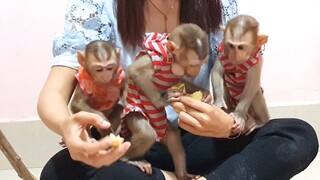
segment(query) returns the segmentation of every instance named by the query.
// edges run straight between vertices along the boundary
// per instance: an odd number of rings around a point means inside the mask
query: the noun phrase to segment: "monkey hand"
[[[191,94],[183,95],[186,96],[190,97],[198,101],[206,102],[207,103],[211,103],[212,99],[212,95],[211,97],[210,93],[206,95],[205,97],[201,91],[197,91]],[[169,101],[171,105],[177,113],[181,112],[182,111],[186,111],[186,109],[183,103],[179,102],[181,96],[178,98],[173,97],[169,99]]]
[[[236,112],[232,112],[229,114],[233,117],[234,121],[234,125],[232,127],[232,132],[233,136],[237,136],[243,133],[245,126],[245,117],[244,117],[238,113]]]
[[[202,91],[201,92],[202,96],[201,101],[209,104],[212,104],[214,99],[212,95],[211,95],[209,91],[205,90],[204,90]]]
[[[154,95],[149,98],[149,99],[152,103],[154,106],[158,108],[163,107],[169,104],[168,99],[169,99],[168,94],[169,93],[163,92],[165,93],[158,92],[154,92]]]

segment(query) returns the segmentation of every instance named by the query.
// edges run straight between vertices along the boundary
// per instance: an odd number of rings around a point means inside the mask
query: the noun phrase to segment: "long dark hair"
[[[133,47],[140,46],[143,40],[144,35],[145,31],[145,21],[143,12],[144,4],[147,0],[116,0],[116,10],[118,26],[118,29],[124,45],[128,47]],[[208,33],[213,32],[218,28],[222,20],[222,9],[220,0],[181,0],[180,23],[193,23],[199,26]]]

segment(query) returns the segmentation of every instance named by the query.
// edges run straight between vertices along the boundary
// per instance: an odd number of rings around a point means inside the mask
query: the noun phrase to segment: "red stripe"
[[[155,123],[156,122],[166,121],[167,117],[166,119],[166,116],[162,116],[157,118],[152,118],[152,120],[151,121]],[[159,127],[158,125],[157,127]],[[148,113],[147,112],[147,114],[148,114]]]
[[[159,126],[153,124],[152,126],[156,129],[159,130],[165,130],[167,127],[167,123],[164,124]]]
[[[175,83],[180,81],[180,79],[179,78],[171,77],[166,77],[162,75],[157,74],[153,76],[155,77],[153,78],[155,78],[165,83]]]
[[[139,101],[139,95],[129,92],[127,93],[127,97],[129,97],[133,99],[138,99]]]
[[[159,110],[154,108],[153,106],[153,109],[147,110],[146,111],[150,114],[154,114],[152,115],[157,114],[159,113]]]
[[[240,65],[239,66],[239,67],[246,71],[249,69],[243,64],[242,64]]]
[[[144,105],[151,106],[155,106],[150,102],[152,101],[147,100],[149,101],[143,100],[141,100],[141,103]]]
[[[221,56],[220,59],[222,61],[224,61],[228,59],[228,56]]]

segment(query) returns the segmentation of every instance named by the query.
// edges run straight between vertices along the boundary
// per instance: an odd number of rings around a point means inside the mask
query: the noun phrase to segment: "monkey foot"
[[[140,160],[142,161],[127,161],[128,164],[131,164],[139,168],[141,171],[146,173],[147,174],[152,174],[152,167],[150,163],[145,160]]]

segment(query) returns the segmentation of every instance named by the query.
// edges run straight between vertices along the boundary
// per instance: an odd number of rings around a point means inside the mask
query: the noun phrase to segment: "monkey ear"
[[[81,66],[85,66],[85,56],[84,52],[80,51],[77,52],[77,57],[78,61]]]
[[[120,58],[120,48],[117,47],[116,50],[116,55],[119,60]]]
[[[167,49],[169,53],[172,53],[176,50],[180,48],[174,43],[174,42],[169,40],[167,44]]]
[[[258,38],[258,45],[261,46],[267,43],[268,39],[268,36],[266,35],[259,35]]]
[[[220,31],[225,31],[225,25],[220,25],[219,28]]]

